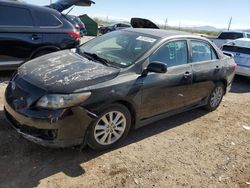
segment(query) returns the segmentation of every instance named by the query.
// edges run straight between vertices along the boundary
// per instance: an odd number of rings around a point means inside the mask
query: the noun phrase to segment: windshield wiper
[[[87,56],[88,58],[92,60],[96,60],[107,66],[110,66],[110,62],[106,59],[101,57],[94,53],[83,52],[83,54]]]

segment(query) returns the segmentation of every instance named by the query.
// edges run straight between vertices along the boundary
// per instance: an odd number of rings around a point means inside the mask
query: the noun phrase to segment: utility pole
[[[168,18],[166,18],[165,23],[164,29],[167,29]]]
[[[50,4],[52,4],[52,0],[50,0]]]
[[[231,16],[228,27],[228,32],[230,29],[232,21],[232,17]]]

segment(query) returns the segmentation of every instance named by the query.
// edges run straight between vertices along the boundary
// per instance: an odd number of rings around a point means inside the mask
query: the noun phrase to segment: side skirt
[[[203,100],[198,103],[186,106],[183,108],[171,111],[166,113],[151,117],[152,118],[143,119],[140,121],[138,123],[135,127],[135,129],[137,129],[152,123],[166,118],[174,115],[194,109],[201,107],[205,105],[206,105],[206,100]]]

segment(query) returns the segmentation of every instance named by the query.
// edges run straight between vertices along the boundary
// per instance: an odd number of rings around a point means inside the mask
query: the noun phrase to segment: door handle
[[[184,78],[187,79],[191,77],[192,75],[192,73],[188,72],[187,71],[184,75]]]
[[[37,40],[41,38],[39,35],[33,34],[32,36],[32,40]]]

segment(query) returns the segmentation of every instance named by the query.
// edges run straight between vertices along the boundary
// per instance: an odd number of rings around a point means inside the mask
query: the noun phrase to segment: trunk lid
[[[156,24],[149,20],[142,18],[132,18],[130,22],[133,28],[148,28],[159,29],[159,28]]]
[[[53,4],[46,6],[48,7],[56,10],[60,12],[62,12],[67,9],[74,5],[77,6],[91,6],[91,5],[96,3],[90,0],[59,0],[54,3],[51,3]]]

